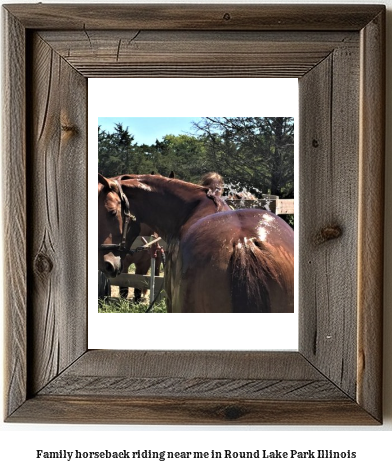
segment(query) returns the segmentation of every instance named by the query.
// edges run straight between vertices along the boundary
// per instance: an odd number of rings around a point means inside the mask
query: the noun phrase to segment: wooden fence
[[[158,296],[164,284],[164,276],[155,276],[155,266],[156,262],[154,258],[151,258],[151,267],[150,271],[151,275],[141,275],[130,273],[123,273],[114,278],[110,278],[109,282],[111,286],[127,287],[136,288],[142,290],[150,290],[149,300],[150,298],[150,304],[156,299],[157,302],[162,299]],[[149,242],[156,238],[153,236],[138,236],[135,240],[130,249],[136,249],[143,246],[145,242],[141,239],[144,239]],[[162,239],[157,243],[166,251],[166,244]],[[148,250],[143,250],[143,252],[148,252]]]
[[[249,199],[241,199],[225,200],[229,205],[235,209],[242,208],[257,208],[266,209],[278,215],[287,215],[294,214],[294,199],[281,199],[277,196],[273,195],[268,195],[262,194],[263,198],[255,200]]]
[[[122,287],[127,287],[150,290],[150,304],[154,301],[164,284],[164,277],[160,276],[155,276],[155,272],[151,270],[151,275],[138,275],[130,273],[123,273],[116,277],[109,279],[110,285]],[[294,199],[281,199],[277,196],[269,195],[263,195],[263,199],[253,200],[242,199],[228,200],[226,201],[230,206],[236,209],[241,208],[258,208],[267,209],[279,215],[290,214],[294,214]],[[131,248],[135,249],[144,245],[141,235],[135,241]],[[159,243],[166,250],[166,244],[162,239]],[[151,241],[154,237],[145,236],[144,239]],[[150,262],[155,269],[155,263],[153,258]],[[159,301],[161,297],[156,300]]]

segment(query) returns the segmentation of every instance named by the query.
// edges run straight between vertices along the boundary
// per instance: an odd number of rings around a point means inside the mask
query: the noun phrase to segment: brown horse
[[[140,275],[146,275],[151,265],[151,255],[148,250],[125,255],[123,261],[123,273],[128,273],[128,269],[131,264],[135,264],[135,274]],[[111,289],[109,280],[102,271],[98,271],[98,298],[103,299],[111,295]],[[147,290],[145,289],[134,288],[134,302],[139,303],[146,294]],[[142,224],[140,234],[142,236],[149,236],[155,234],[149,226]],[[159,276],[162,258],[160,253],[157,252],[155,270],[155,276]],[[128,298],[128,287],[123,287],[119,286],[119,293],[122,298]]]
[[[143,251],[125,255],[123,262],[123,272],[127,274],[130,264],[135,264],[135,274],[142,275],[146,275],[151,265],[151,253],[147,251]],[[151,236],[158,237],[158,234],[155,233],[152,228],[145,224],[141,224],[139,236]],[[141,290],[135,287],[134,292],[134,299],[135,303],[139,303],[141,300],[147,294],[147,289]],[[159,251],[156,256],[155,276],[159,276],[160,272],[160,268],[162,261],[162,255]],[[119,291],[121,297],[126,298],[128,294],[128,287],[120,287]],[[122,181],[130,178],[130,175],[121,175],[111,179],[119,181]],[[174,177],[174,173],[172,170],[169,177]],[[150,173],[153,175],[156,173],[152,172]]]
[[[147,224],[167,242],[167,263],[165,269],[165,284],[168,312],[207,312],[218,313],[233,312],[278,313],[293,312],[294,284],[293,230],[281,219],[270,212],[257,209],[230,210],[223,200],[208,188],[178,180],[149,175],[131,175],[120,183],[99,175],[99,268],[110,276],[121,272],[121,241],[129,246],[139,233],[141,223]],[[129,230],[124,223],[126,214],[123,209],[129,209],[131,216]]]

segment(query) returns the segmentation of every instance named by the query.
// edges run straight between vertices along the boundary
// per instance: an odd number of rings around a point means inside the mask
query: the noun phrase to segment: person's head
[[[218,196],[221,196],[223,192],[224,182],[222,176],[215,172],[208,172],[201,177],[200,183],[201,185],[209,188],[212,192],[214,194]]]

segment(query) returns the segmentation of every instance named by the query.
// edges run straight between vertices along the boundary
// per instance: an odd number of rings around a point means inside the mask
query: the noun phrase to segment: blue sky
[[[196,133],[192,128],[192,122],[197,122],[201,120],[201,117],[98,117],[98,123],[102,129],[110,133],[114,131],[114,124],[121,123],[125,128],[129,126],[129,131],[134,137],[135,142],[139,145],[145,144],[150,145],[155,143],[156,139],[161,140],[165,135],[169,134],[178,135],[184,133]]]

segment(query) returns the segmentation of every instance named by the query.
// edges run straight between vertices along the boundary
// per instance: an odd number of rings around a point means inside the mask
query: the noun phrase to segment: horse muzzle
[[[103,257],[103,268],[100,269],[105,273],[107,277],[112,278],[114,278],[122,272],[122,264],[121,257],[117,256],[114,256],[111,252]]]

